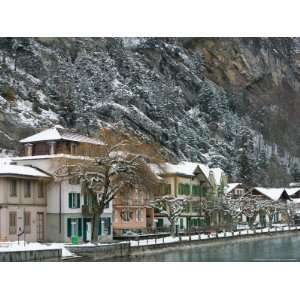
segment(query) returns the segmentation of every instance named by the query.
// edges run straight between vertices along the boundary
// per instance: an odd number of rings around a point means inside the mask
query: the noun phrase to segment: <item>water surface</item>
[[[300,261],[300,235],[286,235],[288,236],[253,240],[239,240],[231,241],[226,243],[197,246],[190,246],[174,250],[170,250],[162,252],[158,252],[143,256],[117,259],[114,261],[151,261],[174,262],[182,261],[183,262],[220,262],[224,261],[229,262],[239,261],[243,262],[272,261]]]

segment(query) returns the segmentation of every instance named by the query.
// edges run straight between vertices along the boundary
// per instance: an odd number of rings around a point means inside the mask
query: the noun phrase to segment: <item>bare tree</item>
[[[156,209],[163,215],[168,219],[171,225],[171,235],[175,237],[176,229],[176,223],[178,219],[178,218],[182,213],[185,208],[187,202],[187,198],[182,198],[176,197],[169,195],[165,196],[163,196],[154,200],[150,202],[151,206]]]
[[[237,226],[242,214],[240,198],[234,198],[230,195],[226,195],[224,201],[224,211],[230,216],[231,220],[231,230],[235,230],[233,229]]]
[[[137,187],[146,191],[151,192],[157,188],[159,182],[157,178],[148,167],[147,162],[150,160],[154,161],[158,156],[157,149],[151,145],[146,145],[139,141],[137,137],[132,136],[106,129],[102,129],[100,137],[103,143],[100,147],[89,145],[83,145],[80,152],[86,156],[73,162],[67,161],[54,173],[58,180],[63,180],[67,178],[75,178],[80,180],[81,188],[81,192],[89,199],[88,204],[89,213],[92,217],[92,242],[98,242],[98,229],[101,215],[106,205],[113,200],[116,196],[126,192],[129,189]]]

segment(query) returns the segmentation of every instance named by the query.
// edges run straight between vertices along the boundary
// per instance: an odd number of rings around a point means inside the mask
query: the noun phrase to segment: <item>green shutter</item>
[[[67,236],[70,237],[71,237],[72,233],[71,220],[73,219],[69,218],[67,220]]]
[[[185,184],[184,187],[184,194],[186,195],[190,195],[190,185],[189,184]]]
[[[111,232],[111,218],[110,217],[106,218],[108,219],[108,233],[110,236]]]
[[[171,184],[168,184],[168,194],[171,194]]]
[[[80,193],[77,193],[77,208],[80,208]]]
[[[82,219],[80,218],[78,218],[78,236],[81,237],[82,235]]]
[[[179,195],[183,195],[184,193],[184,186],[181,182],[178,187],[178,193]]]
[[[102,223],[101,225],[102,222],[100,217],[98,231],[98,235],[101,236],[102,230]]]
[[[69,192],[68,197],[69,208],[72,208],[72,200],[73,196],[71,192],[70,194]]]

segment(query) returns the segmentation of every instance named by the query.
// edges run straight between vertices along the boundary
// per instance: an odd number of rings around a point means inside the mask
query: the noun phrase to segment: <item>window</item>
[[[16,197],[17,195],[17,180],[11,180],[10,183],[10,196],[12,197]]]
[[[107,209],[109,208],[109,203],[110,202],[106,203],[104,208]]]
[[[238,195],[241,196],[243,194],[244,190],[242,189],[236,189],[234,193],[236,194],[234,195]]]
[[[26,219],[24,220],[25,226],[25,233],[30,233],[31,231],[31,213],[29,212],[25,212],[24,218]]]
[[[31,197],[31,181],[27,180],[25,181],[24,182],[24,197]]]
[[[132,218],[132,211],[128,208],[126,208],[122,210],[121,213],[121,217],[124,222],[130,222],[130,221]]]
[[[178,194],[181,195],[190,195],[190,185],[188,184],[184,184],[180,183],[178,187]]]
[[[170,195],[171,193],[171,184],[166,184],[166,183],[162,185],[162,194],[165,195]]]
[[[43,182],[38,182],[38,196],[39,198],[43,198],[44,196],[44,186]]]
[[[76,208],[80,208],[80,193],[69,193],[68,196],[68,202],[69,208],[73,209]]]
[[[197,185],[193,185],[192,188],[192,195],[195,196],[200,196],[201,194],[201,186]]]
[[[17,216],[16,212],[9,212],[9,234],[16,234],[17,230],[16,226],[17,226],[16,222],[16,218]]]
[[[80,218],[68,218],[67,221],[67,236],[70,237],[77,235],[77,236],[81,237],[82,235],[82,219]]]
[[[136,222],[142,222],[143,221],[142,216],[143,218],[143,210],[139,208],[136,210]]]

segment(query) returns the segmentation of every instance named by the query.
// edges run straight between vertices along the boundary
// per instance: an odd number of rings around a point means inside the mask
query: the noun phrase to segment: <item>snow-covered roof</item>
[[[219,168],[215,168],[211,169],[207,166],[201,163],[195,162],[182,161],[177,164],[168,163],[164,163],[159,165],[155,164],[149,164],[149,165],[151,169],[154,173],[159,175],[166,174],[172,174],[188,176],[195,176],[195,174],[198,167],[202,172],[208,181],[209,181],[210,172],[211,172],[214,178],[217,185],[221,185],[221,177],[223,173],[223,170]]]
[[[55,126],[52,128],[50,128],[28,137],[21,140],[19,141],[22,143],[31,143],[45,141],[55,141],[62,140],[78,142],[94,144],[101,145],[103,145],[103,142],[97,139],[91,138],[77,133],[67,129],[65,129],[59,126]]]
[[[46,178],[50,178],[50,176],[43,172],[31,167],[27,166],[23,166],[7,164],[0,164],[0,176],[26,176],[33,177]]]
[[[154,173],[159,174],[166,174],[164,173],[170,174],[174,174],[190,176],[194,176],[197,168],[199,165],[199,167],[207,178],[208,178],[209,174],[209,169],[207,166],[197,163],[183,161],[177,164],[168,163],[164,163],[159,165],[154,164],[150,164],[150,167]]]
[[[209,170],[213,171],[212,172],[215,180],[216,185],[219,186],[221,185],[221,180],[223,172],[224,171],[220,168],[213,168]]]
[[[12,157],[12,161],[18,162],[19,161],[33,160],[48,159],[52,159],[56,158],[58,159],[62,158],[66,159],[83,160],[93,160],[93,158],[92,157],[84,156],[79,156],[67,154],[61,153],[57,154],[49,155],[42,155],[28,156]]]
[[[299,191],[300,191],[300,187],[298,188],[285,188],[286,191],[289,196],[292,196],[293,195]]]
[[[293,182],[289,183],[289,186],[292,187],[300,187],[300,182]]]
[[[292,199],[291,199],[294,204],[300,204],[300,198],[294,198]]]
[[[239,185],[242,183],[228,183],[225,189],[225,194],[229,193],[233,190]]]
[[[253,189],[259,192],[272,200],[276,201],[280,199],[281,196],[285,189],[283,188],[270,188],[256,187]]]

